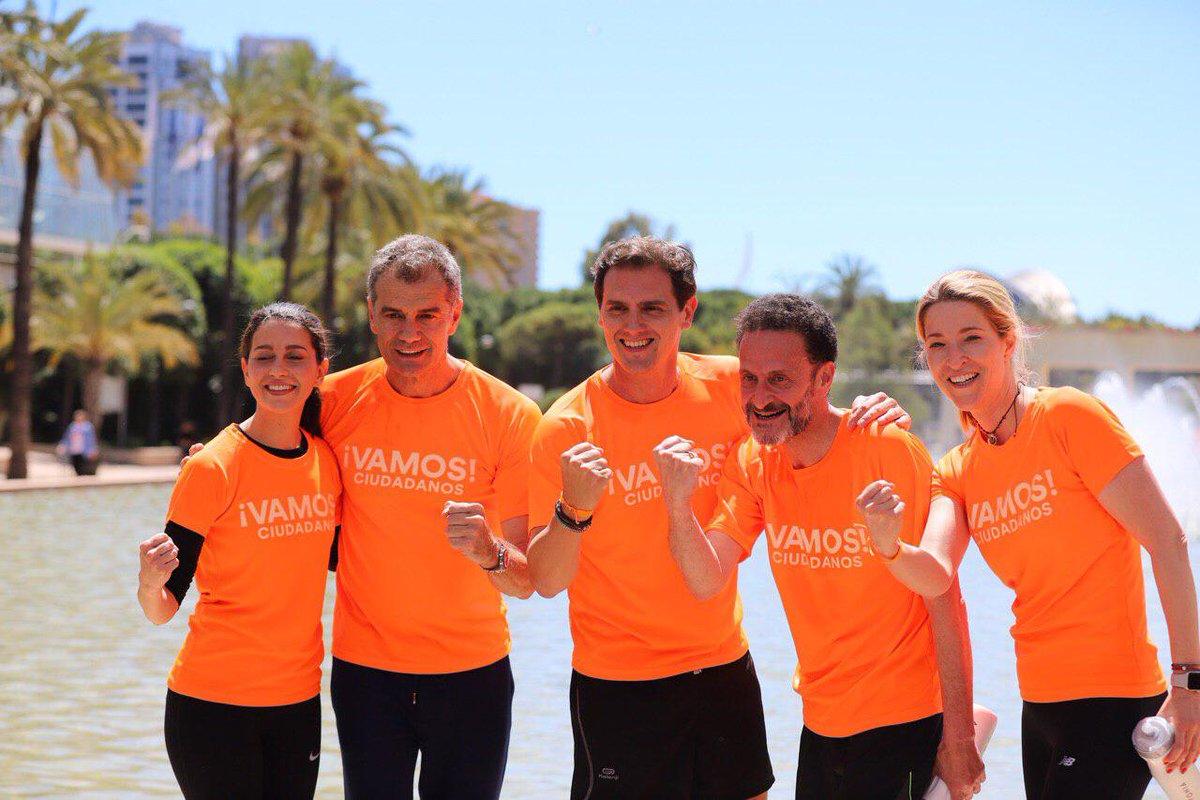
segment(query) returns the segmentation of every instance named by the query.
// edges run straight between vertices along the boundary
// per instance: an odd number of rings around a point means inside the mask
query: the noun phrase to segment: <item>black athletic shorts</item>
[[[319,767],[321,733],[319,697],[284,706],[254,707],[216,703],[187,696],[168,690],[164,718],[166,748],[174,774],[186,800],[303,800],[314,796]]]
[[[942,729],[941,713],[906,723],[875,728],[845,737],[825,737],[805,727],[802,731],[799,750],[796,796],[798,800],[920,800],[931,782]]]
[[[573,671],[569,690],[575,749],[572,800],[601,800],[605,798],[671,800],[745,800],[768,790],[774,781],[767,746],[760,687],[749,652],[734,662],[660,679],[641,681],[615,681],[592,678]]]
[[[1155,715],[1166,698],[1166,693],[1147,698],[1091,698],[1049,703],[1024,702],[1022,713],[1022,749],[1025,790],[1028,800],[1074,800],[1078,798],[1104,798],[1108,800],[1135,800],[1142,798],[1151,778],[1147,765],[1131,746],[1132,730],[1142,718]]]
[[[499,798],[507,761],[514,683],[509,657],[476,669],[444,674],[416,674],[392,672],[350,663],[334,657],[332,665],[331,694],[342,757],[345,800],[388,800],[410,798],[419,756],[420,763],[419,796],[427,800],[495,800]]]

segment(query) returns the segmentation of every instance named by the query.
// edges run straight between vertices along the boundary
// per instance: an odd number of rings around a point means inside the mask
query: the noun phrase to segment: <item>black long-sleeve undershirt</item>
[[[201,535],[172,521],[167,521],[164,532],[172,539],[179,551],[179,565],[172,573],[165,586],[181,605],[193,581],[204,539]],[[242,430],[248,440],[272,455],[287,459],[298,458],[306,454],[309,448],[308,437],[302,435],[300,445],[293,449],[283,449],[271,447],[252,438]],[[338,560],[337,551],[340,526],[335,529],[328,561],[328,571],[336,571]]]

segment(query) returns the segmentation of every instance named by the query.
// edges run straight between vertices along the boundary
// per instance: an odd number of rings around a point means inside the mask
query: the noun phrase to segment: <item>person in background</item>
[[[96,474],[99,460],[99,449],[96,429],[83,409],[74,412],[72,421],[66,429],[57,447],[57,453],[68,458],[77,476],[90,476]]]
[[[256,405],[250,418],[227,427],[185,464],[170,500],[165,531],[140,543],[139,602],[148,620],[161,625],[175,616],[194,578],[201,595],[189,620],[189,632],[169,674],[164,724],[167,753],[186,800],[311,798],[315,791],[320,755],[320,665],[324,654],[321,618],[330,550],[339,520],[341,486],[336,458],[320,437],[320,383],[328,368],[328,336],[315,314],[293,303],[274,303],[253,313],[240,341],[242,372]]]

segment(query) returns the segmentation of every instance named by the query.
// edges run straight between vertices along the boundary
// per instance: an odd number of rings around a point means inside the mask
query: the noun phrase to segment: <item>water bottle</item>
[[[1132,735],[1133,746],[1142,758],[1146,760],[1153,776],[1170,800],[1200,800],[1200,781],[1194,764],[1188,766],[1187,770],[1167,773],[1163,760],[1173,745],[1175,736],[1174,728],[1171,722],[1161,717],[1153,716],[1142,719],[1135,728]]]
[[[997,724],[997,715],[986,707],[976,704],[973,708],[973,715],[975,726],[975,741],[978,752],[982,756],[989,743]],[[934,777],[922,799],[925,800],[950,800],[950,791],[944,782],[938,777]]]

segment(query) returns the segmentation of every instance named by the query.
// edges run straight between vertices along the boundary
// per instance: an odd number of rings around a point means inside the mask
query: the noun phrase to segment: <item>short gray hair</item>
[[[461,270],[450,250],[443,244],[427,236],[416,234],[407,234],[399,237],[379,249],[373,256],[367,276],[367,295],[369,300],[375,301],[375,288],[379,277],[387,271],[406,283],[412,283],[423,279],[433,270],[442,277],[454,298],[462,297],[462,277]]]

